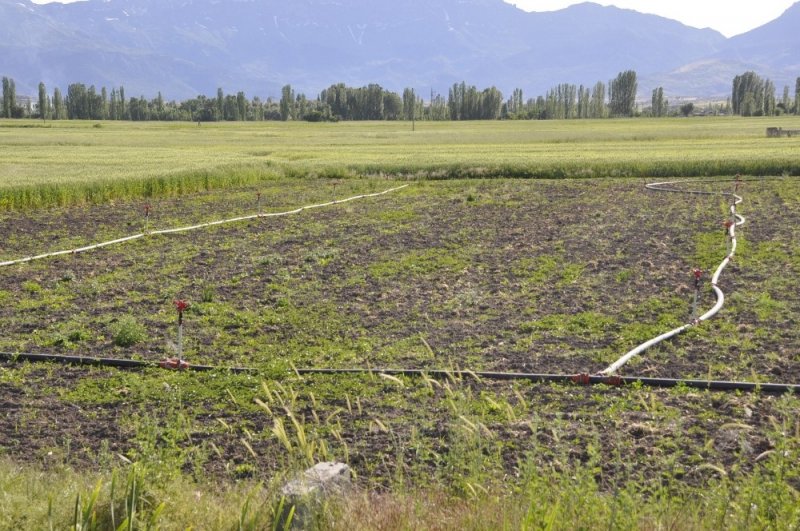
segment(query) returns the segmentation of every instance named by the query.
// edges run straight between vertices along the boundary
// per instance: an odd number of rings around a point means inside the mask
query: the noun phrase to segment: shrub
[[[113,324],[111,328],[113,338],[113,342],[116,346],[123,347],[128,347],[141,342],[147,339],[147,332],[143,325],[136,321],[133,316],[128,315],[123,317]]]

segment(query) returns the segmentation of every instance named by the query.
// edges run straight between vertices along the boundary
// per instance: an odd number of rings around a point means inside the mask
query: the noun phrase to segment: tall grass
[[[0,210],[23,210],[80,204],[101,204],[116,200],[136,198],[156,198],[173,197],[186,194],[254,184],[278,178],[281,173],[270,168],[253,165],[237,165],[212,169],[195,170],[157,177],[110,180],[99,179],[87,182],[46,182],[42,184],[0,188]]]
[[[531,468],[522,479],[507,479],[513,488],[488,487],[471,496],[458,496],[439,484],[379,491],[361,488],[319,507],[313,519],[321,529],[363,530],[372,529],[724,529],[793,529],[800,521],[800,506],[795,477],[785,473],[795,465],[777,454],[751,474],[711,479],[702,486],[687,486],[668,478],[660,488],[633,480],[614,492],[601,489],[593,466],[573,465],[559,471]],[[146,474],[136,465],[101,473],[83,474],[70,469],[47,470],[2,460],[0,466],[0,529],[62,529],[85,530],[116,529],[276,529],[281,522],[282,501],[275,486],[247,480],[226,486],[197,483],[183,475],[166,483],[148,482]]]

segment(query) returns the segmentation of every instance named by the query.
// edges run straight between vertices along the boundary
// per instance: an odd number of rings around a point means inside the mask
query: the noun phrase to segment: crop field
[[[419,124],[415,133],[386,124],[318,126],[293,125],[276,136],[264,166],[244,160],[254,179],[161,196],[133,194],[91,204],[0,210],[0,262],[140,233],[256,213],[277,212],[407,185],[393,192],[279,217],[253,219],[176,234],[156,234],[101,249],[0,268],[0,352],[61,354],[158,361],[177,355],[175,299],[187,300],[181,352],[188,363],[253,368],[252,373],[137,370],[12,362],[0,365],[0,528],[42,528],[95,520],[99,528],[116,527],[127,517],[141,527],[268,529],[276,519],[276,489],[288,475],[318,461],[337,459],[354,468],[359,496],[327,506],[317,521],[323,528],[750,528],[792,528],[800,523],[800,400],[797,396],[671,388],[584,386],[484,379],[461,372],[597,373],[637,344],[692,319],[693,267],[705,271],[699,304],[703,312],[714,304],[709,276],[729,250],[725,229],[730,199],[649,191],[644,178],[415,180],[378,170],[384,134],[394,146],[397,167],[541,165],[528,144],[571,167],[585,160],[637,165],[643,150],[672,149],[668,164],[701,158],[681,120],[663,128],[632,120],[584,129],[570,123],[451,126]],[[737,256],[719,280],[727,299],[721,314],[629,362],[622,375],[800,384],[800,179],[744,174]],[[106,125],[96,128],[73,125],[77,130],[12,129],[21,146],[56,142],[124,144],[113,179],[159,178],[182,164],[161,168],[143,155],[175,125],[135,126]],[[711,145],[731,147],[719,164],[797,159],[796,139],[761,140],[765,122],[725,119],[705,122],[691,133]],[[257,134],[280,129],[274,125],[221,129],[181,125],[163,149],[186,156],[207,172],[251,149]],[[30,154],[0,164],[16,184],[57,183],[57,157],[47,154],[39,176]],[[386,376],[386,368],[450,371],[446,378]],[[730,192],[732,183],[716,179],[682,186],[688,189]],[[373,369],[365,374],[298,374],[297,368]],[[339,165],[373,174],[332,179],[322,169]],[[210,135],[207,149],[181,144],[198,133]],[[88,184],[101,163],[86,159]],[[0,150],[14,144],[0,128]]]
[[[0,209],[88,202],[101,203],[114,198],[165,196],[258,182],[267,176],[371,177],[384,175],[422,178],[507,177],[547,178],[629,176],[643,177],[714,176],[739,173],[755,175],[800,175],[796,138],[766,139],[765,128],[800,129],[800,118],[794,116],[764,118],[722,118],[489,122],[417,122],[414,132],[408,122],[386,122],[317,124],[268,122],[223,124],[80,122],[30,122],[0,121]]]

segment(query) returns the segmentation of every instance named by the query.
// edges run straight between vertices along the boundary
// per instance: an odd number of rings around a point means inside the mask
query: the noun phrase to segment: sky
[[[617,0],[613,1],[591,0],[601,5],[613,5],[620,8],[633,9],[639,12],[658,15],[679,21],[689,26],[700,28],[712,28],[729,37],[748,31],[776,19],[797,0],[760,0],[758,3],[726,0]],[[564,0],[505,0],[526,11],[550,11],[560,9],[584,1]]]
[[[677,20],[687,25],[699,28],[712,28],[729,37],[751,30],[777,18],[797,0],[761,0],[755,5],[751,2],[724,0],[615,0],[611,2],[599,0],[592,1],[604,5],[613,5],[621,8],[632,9],[643,13],[654,14]],[[564,8],[582,1],[566,0],[504,0],[526,11],[550,11]],[[49,3],[54,0],[32,0],[36,3]],[[59,0],[65,3],[77,0]]]

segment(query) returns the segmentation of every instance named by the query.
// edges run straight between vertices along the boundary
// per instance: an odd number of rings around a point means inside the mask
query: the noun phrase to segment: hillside
[[[63,87],[75,81],[107,87],[124,85],[129,95],[164,93],[169,99],[214,93],[219,86],[228,91],[243,90],[250,95],[275,96],[286,83],[312,96],[334,82],[358,86],[376,82],[397,92],[410,85],[420,93],[445,92],[453,83],[463,81],[480,86],[495,85],[507,94],[519,86],[528,95],[540,94],[558,83],[591,84],[613,78],[620,70],[633,69],[641,76],[640,91],[646,95],[653,86],[663,85],[669,94],[705,96],[727,93],[732,76],[749,67],[776,78],[776,86],[796,74],[799,43],[794,31],[800,9],[797,5],[780,19],[748,34],[728,40],[713,30],[692,28],[662,17],[588,3],[553,12],[528,13],[500,0],[412,0],[391,4],[354,0],[311,0],[287,3],[276,0],[90,0],[69,4],[36,5],[27,0],[0,0],[0,31],[5,37],[0,45],[0,73],[14,77],[20,93],[33,93],[39,81]]]

